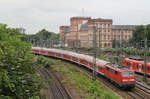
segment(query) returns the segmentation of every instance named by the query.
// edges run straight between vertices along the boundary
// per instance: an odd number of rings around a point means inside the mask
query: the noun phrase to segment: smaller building
[[[136,25],[113,25],[113,37],[112,35],[113,39],[115,39],[121,42],[122,41],[127,41],[131,38],[133,34],[133,30],[135,29]]]

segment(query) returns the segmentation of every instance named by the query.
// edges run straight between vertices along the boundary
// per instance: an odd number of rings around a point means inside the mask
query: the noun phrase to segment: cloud
[[[75,16],[82,16],[82,9],[83,7],[85,11],[84,14],[86,16],[90,16],[94,18],[102,17],[103,18],[109,18],[113,19],[114,24],[146,24],[150,23],[150,18],[149,20],[150,14],[150,5],[149,7],[150,1],[148,0],[1,0],[0,3],[0,23],[5,23],[12,27],[24,27],[27,29],[27,33],[35,33],[41,29],[44,28],[48,29],[49,31],[58,32],[59,32],[59,26],[64,25],[69,25],[69,23],[70,17]]]

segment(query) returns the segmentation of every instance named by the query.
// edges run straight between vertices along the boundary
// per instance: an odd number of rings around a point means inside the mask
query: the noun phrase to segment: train
[[[130,69],[135,71],[135,72],[143,74],[145,72],[144,69],[144,59],[140,58],[132,57],[128,57],[130,58],[125,58],[123,63],[125,67],[126,67]],[[146,70],[148,76],[150,76],[150,63],[148,62],[146,66],[147,70],[146,68],[147,72]]]
[[[136,84],[135,77],[135,73],[132,69],[131,71],[130,69],[123,66],[121,66],[114,64],[111,63],[103,60],[97,59],[96,60],[96,72],[101,75],[105,77],[111,81],[111,82],[120,87],[124,89],[131,89],[135,87],[135,82]],[[67,60],[81,65],[91,70],[95,69],[94,68],[93,61],[93,57],[88,55],[80,54],[75,52],[58,49],[48,48],[33,47],[32,49],[32,53],[40,55],[55,57],[61,59]]]

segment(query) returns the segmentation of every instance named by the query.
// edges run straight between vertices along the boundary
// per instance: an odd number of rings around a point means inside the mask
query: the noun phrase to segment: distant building
[[[113,20],[111,19],[103,19],[101,18],[93,19],[90,17],[72,17],[70,20],[70,26],[60,26],[60,41],[63,42],[65,41],[68,45],[70,47],[72,47],[78,45],[80,47],[92,47],[93,45],[94,28],[92,27],[96,27],[97,33],[96,31],[97,39],[97,46],[100,46],[102,48],[112,48],[112,43],[114,39],[115,39],[121,42],[122,40],[127,41],[132,37],[133,31],[134,30],[136,26],[134,25],[111,25],[113,24]]]

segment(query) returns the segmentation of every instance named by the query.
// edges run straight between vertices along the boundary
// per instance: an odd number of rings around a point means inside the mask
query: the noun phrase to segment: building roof
[[[95,19],[90,19],[89,22],[112,22],[112,19],[108,19],[99,18]]]
[[[90,17],[86,17],[79,16],[75,17],[71,17],[70,21],[71,20],[88,20],[92,18]]]
[[[112,25],[112,29],[124,29],[131,30],[136,29],[134,28],[138,25]]]
[[[80,28],[81,31],[88,30],[88,23],[87,22],[83,24]]]

